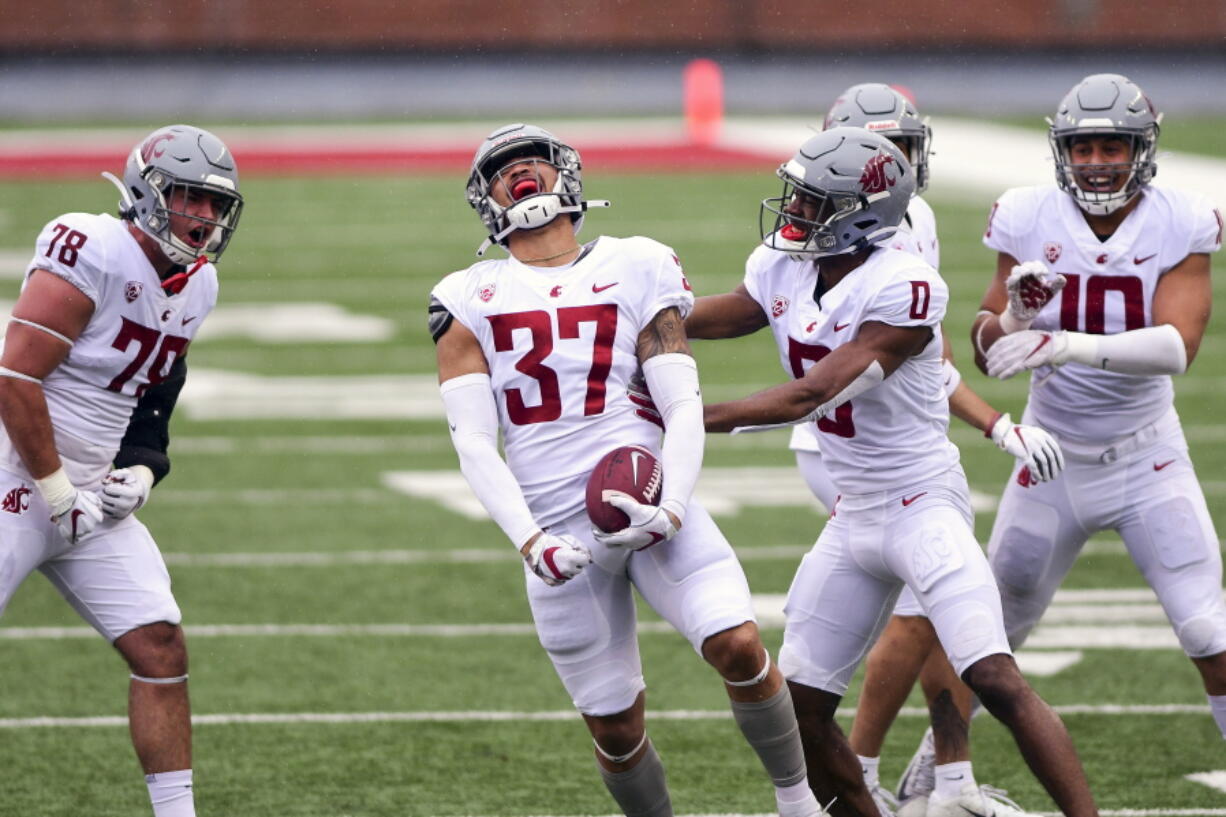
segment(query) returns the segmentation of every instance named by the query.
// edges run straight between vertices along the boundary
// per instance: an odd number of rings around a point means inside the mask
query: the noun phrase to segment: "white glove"
[[[577,575],[585,567],[592,562],[590,553],[578,540],[568,534],[552,534],[542,531],[524,558],[530,569],[549,586],[558,586]]]
[[[1062,451],[1056,439],[1049,433],[1038,427],[1013,423],[1009,414],[1005,413],[1001,415],[990,430],[988,435],[999,448],[1015,457],[1028,467],[1033,478],[1040,482],[1052,480],[1063,470],[1065,464]]]
[[[52,517],[62,535],[69,543],[74,545],[94,530],[97,524],[103,520],[100,501],[97,495],[92,492],[78,490],[70,507],[60,514]]]
[[[988,375],[1004,380],[1026,369],[1034,369],[1045,365],[1060,366],[1069,360],[1069,346],[1068,333],[1062,330],[1055,331],[1024,330],[1003,336],[991,346],[986,355],[987,371]]]
[[[99,495],[103,513],[110,518],[118,520],[128,516],[143,505],[148,497],[154,481],[153,473],[147,466],[136,465],[129,468],[115,469],[104,477]]]
[[[1064,275],[1051,273],[1043,262],[1035,260],[1014,266],[1006,281],[1008,305],[1000,320],[1002,329],[1008,334],[1027,329],[1038,314],[1065,287],[1066,281]]]
[[[593,529],[593,537],[600,543],[610,547],[624,547],[634,550],[641,550],[672,538],[678,531],[671,518],[662,507],[640,503],[624,493],[611,491],[606,494],[605,499],[611,505],[625,513],[629,519],[629,526],[617,532],[607,533],[598,529]]]

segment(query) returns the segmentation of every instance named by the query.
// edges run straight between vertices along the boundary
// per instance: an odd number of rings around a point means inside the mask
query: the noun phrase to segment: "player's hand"
[[[593,537],[600,543],[610,547],[624,547],[633,550],[640,550],[672,538],[678,531],[680,526],[666,510],[658,506],[642,504],[622,492],[610,491],[605,498],[606,502],[626,514],[629,519],[629,526],[619,531],[607,533],[598,529],[593,529]]]
[[[1002,380],[1028,369],[1033,369],[1046,365],[1059,366],[1068,361],[1068,337],[1065,331],[1025,330],[1003,336],[989,348],[986,355],[987,373]]]
[[[582,569],[591,563],[591,554],[576,538],[566,534],[551,534],[543,531],[537,537],[524,557],[530,569],[549,586],[558,586],[577,575]]]
[[[1026,329],[1039,313],[1065,287],[1066,281],[1064,275],[1051,273],[1043,262],[1035,260],[1014,266],[1006,281],[1006,289],[1008,297],[1007,318],[1002,325],[1008,333]]]
[[[72,505],[62,513],[52,518],[61,534],[69,543],[75,545],[95,529],[97,524],[101,522],[103,516],[99,497],[93,492],[77,490]]]
[[[126,517],[142,506],[148,498],[153,482],[153,474],[147,466],[138,465],[131,468],[115,469],[104,477],[99,495],[102,511],[106,516],[117,520]]]
[[[1061,473],[1065,464],[1063,454],[1058,442],[1050,433],[1038,427],[1013,423],[1009,414],[1005,413],[999,418],[990,430],[990,437],[999,448],[1020,460],[1028,467],[1032,476],[1039,482],[1052,480]]]
[[[627,384],[627,395],[632,404],[637,406],[635,414],[641,418],[653,423],[663,429],[664,425],[662,418],[654,402],[642,370],[638,369],[631,377]]]

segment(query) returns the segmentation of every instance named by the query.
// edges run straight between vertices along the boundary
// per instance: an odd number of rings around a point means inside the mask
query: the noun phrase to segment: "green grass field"
[[[534,636],[521,630],[452,634],[402,625],[522,625],[529,621],[517,556],[494,525],[385,488],[384,471],[457,469],[442,421],[401,419],[198,419],[183,410],[172,423],[174,471],[141,513],[169,561],[190,644],[198,811],[202,816],[607,815],[615,809],[594,772],[589,740]],[[434,354],[424,323],[427,293],[437,278],[469,264],[482,231],[463,200],[461,174],[416,176],[248,179],[242,226],[222,266],[222,305],[326,302],[392,322],[391,338],[364,342],[261,342],[242,337],[201,341],[192,348],[191,367],[270,377],[432,375]],[[99,638],[44,630],[25,638],[0,637],[0,816],[148,814],[147,796],[123,724],[128,672]],[[1226,794],[1183,777],[1226,767],[1195,671],[1176,649],[1087,648],[1073,666],[1033,683],[1056,706],[1090,705],[1066,717],[1102,809],[1226,814]],[[778,189],[768,167],[761,173],[603,175],[594,167],[587,174],[589,195],[613,199],[615,208],[590,214],[585,236],[647,234],[676,247],[699,295],[735,287],[757,235],[757,202]],[[769,786],[729,718],[719,682],[675,633],[642,635],[651,711],[695,710],[707,716],[649,720],[651,733],[665,760],[678,814],[764,813],[774,806]],[[967,381],[1001,409],[1021,412],[1025,384],[988,382],[971,365],[967,330],[995,262],[978,241],[989,201],[960,199],[934,181],[932,194],[953,301],[946,324]],[[1226,377],[1226,329],[1216,320],[1192,371],[1177,382],[1178,404],[1219,531],[1225,527],[1226,441],[1215,401]],[[815,539],[823,519],[809,507],[750,507],[717,520],[742,554],[755,593],[784,594],[802,548]],[[111,211],[115,191],[100,181],[0,184],[0,251],[24,251],[47,219],[68,210]],[[695,347],[709,398],[732,397],[783,379],[769,336]],[[973,734],[978,779],[1004,787],[1029,810],[1053,809],[1000,726],[981,718]],[[0,628],[79,628],[81,623],[45,580],[35,575],[16,593]],[[1143,587],[1126,555],[1108,535],[1075,569],[1066,586],[1101,590]],[[712,438],[706,464],[719,468],[791,465],[783,438],[769,434],[750,441]],[[974,489],[995,496],[1011,468],[1007,457],[965,427],[954,430]],[[881,773],[894,782],[925,722],[908,715],[892,731]],[[331,625],[330,630],[268,634],[220,629],[221,625]],[[1181,705],[1173,711],[1108,713],[1103,705]],[[35,718],[103,718],[99,724],[31,725]],[[368,720],[287,717],[386,713]],[[0,298],[15,298],[16,279],[0,279]],[[977,519],[978,534],[986,540],[992,514]],[[765,631],[772,651],[782,635],[778,628]]]

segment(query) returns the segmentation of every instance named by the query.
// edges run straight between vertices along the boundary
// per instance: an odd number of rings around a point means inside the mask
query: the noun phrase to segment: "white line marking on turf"
[[[1219,770],[1213,771],[1189,774],[1185,776],[1185,779],[1216,789],[1220,791],[1226,792],[1226,771]]]
[[[336,724],[414,722],[564,722],[579,718],[574,709],[536,711],[434,711],[398,712],[306,713],[236,713],[192,715],[193,725],[274,724]],[[1161,705],[1108,705],[1075,704],[1053,707],[1060,715],[1093,715],[1114,716],[1200,714],[1208,712],[1208,705],[1165,704]],[[0,728],[17,729],[52,727],[98,727],[127,726],[127,716],[44,717],[0,718]],[[685,721],[729,720],[733,717],[728,709],[712,710],[664,710],[651,712],[652,720]],[[898,714],[903,717],[929,717],[927,707],[903,707]],[[849,707],[839,712],[842,717],[851,718],[855,716],[855,707]]]

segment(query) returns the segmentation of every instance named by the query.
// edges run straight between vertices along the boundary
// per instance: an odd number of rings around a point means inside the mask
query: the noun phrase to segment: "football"
[[[598,463],[589,478],[586,490],[586,504],[587,512],[594,526],[605,532],[613,532],[624,529],[629,523],[627,515],[607,502],[606,498],[610,492],[620,492],[643,504],[658,505],[661,497],[663,477],[660,463],[650,451],[640,446],[623,446],[608,452]]]

